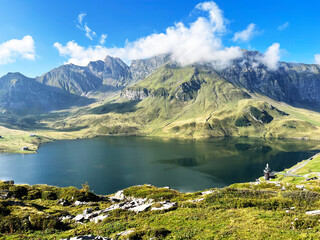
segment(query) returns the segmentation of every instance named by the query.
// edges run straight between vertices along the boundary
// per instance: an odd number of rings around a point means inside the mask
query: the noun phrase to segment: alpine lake
[[[253,181],[261,176],[267,162],[273,171],[281,171],[294,165],[298,162],[308,158],[320,151],[319,142],[296,140],[279,140],[248,138],[219,138],[202,141],[178,140],[144,137],[99,137],[91,139],[57,141],[42,145],[36,154],[0,154],[0,180],[13,180],[17,183],[36,184],[45,184],[63,187],[68,186],[75,186],[81,189],[81,184],[88,183],[91,190],[99,194],[110,194],[133,185],[150,184],[160,187],[166,186],[184,192],[188,192],[207,189],[215,187],[223,187],[233,183]]]

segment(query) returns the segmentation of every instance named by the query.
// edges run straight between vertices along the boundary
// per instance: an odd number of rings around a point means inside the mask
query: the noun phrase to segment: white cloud
[[[316,64],[320,64],[320,54],[315,54],[314,59],[315,57],[315,62]]]
[[[64,56],[68,58],[67,62],[79,65],[86,65],[89,61],[100,60],[104,59],[106,55],[119,57],[128,62],[133,59],[146,58],[161,54],[171,54],[172,58],[183,65],[191,64],[197,62],[211,62],[217,67],[226,67],[233,59],[241,57],[242,53],[240,47],[231,47],[227,48],[222,45],[221,35],[225,30],[225,20],[223,17],[223,13],[214,2],[205,2],[197,5],[196,8],[209,13],[209,18],[200,17],[188,26],[180,22],[171,27],[168,27],[164,33],[155,33],[132,42],[126,42],[123,47],[119,47],[107,48],[100,45],[90,46],[86,48],[79,45],[74,41],[70,41],[64,45],[57,42],[53,45],[59,51],[60,55]]]
[[[82,14],[79,14],[77,18],[78,22],[77,27],[81,30],[85,32],[86,37],[90,39],[91,40],[93,40],[93,37],[97,34],[89,28],[87,24],[88,23],[83,23],[83,21],[84,17],[88,14],[84,13],[80,13]]]
[[[83,18],[88,14],[85,13],[81,13],[80,15],[79,13],[77,20],[78,18],[78,22],[81,26],[82,24]]]
[[[278,30],[280,31],[284,30],[289,27],[290,23],[289,25],[289,22],[286,22],[278,26]]]
[[[104,44],[107,37],[107,34],[101,34],[100,41],[99,40],[100,45],[103,45]]]
[[[256,29],[256,25],[254,23],[250,23],[245,30],[241,31],[235,33],[233,39],[231,39],[235,42],[237,41],[241,42],[245,42],[250,41],[251,38],[258,33]]]
[[[35,58],[35,45],[32,36],[28,35],[27,35],[20,39],[12,39],[7,41],[0,44],[0,64],[4,64],[9,63],[16,61],[16,59],[21,58],[30,60],[34,60]]]
[[[264,54],[264,56],[260,59],[262,63],[268,67],[268,68],[272,70],[276,70],[278,67],[278,63],[280,59],[280,45],[279,43],[275,43],[271,45]]]
[[[224,19],[222,10],[217,6],[217,4],[211,1],[212,2],[206,2],[200,3],[195,7],[198,9],[209,12],[210,21],[213,25],[213,31],[216,31],[221,32],[225,31],[225,19]]]

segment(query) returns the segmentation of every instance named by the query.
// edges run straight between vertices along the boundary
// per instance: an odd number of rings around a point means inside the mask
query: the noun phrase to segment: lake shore
[[[258,182],[240,183],[221,188],[216,188],[189,193],[182,193],[168,187],[158,188],[151,185],[134,186],[109,195],[97,195],[90,191],[89,185],[84,184],[80,190],[73,187],[63,188],[45,185],[15,185],[11,182],[0,182],[0,238],[5,239],[65,239],[77,236],[81,239],[90,239],[87,235],[100,236],[106,239],[206,239],[216,236],[223,238],[252,239],[311,238],[318,238],[319,216],[314,210],[319,210],[320,189],[318,180],[291,183],[284,181],[266,181],[262,180]]]

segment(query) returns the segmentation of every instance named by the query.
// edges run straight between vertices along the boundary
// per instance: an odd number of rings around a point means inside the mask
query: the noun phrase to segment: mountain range
[[[63,131],[70,129],[81,129],[81,134],[88,135],[108,134],[141,135],[155,135],[190,138],[206,138],[220,136],[250,136],[263,137],[320,138],[320,124],[318,110],[320,106],[320,97],[317,93],[320,88],[320,65],[279,62],[277,69],[270,69],[259,60],[263,54],[258,52],[243,50],[243,57],[235,60],[228,66],[222,69],[216,67],[211,63],[201,63],[185,66],[181,66],[171,59],[169,55],[160,55],[148,59],[132,60],[130,67],[120,59],[108,56],[102,61],[90,62],[86,67],[67,64],[54,69],[36,78],[28,78],[19,73],[9,73],[0,79],[0,108],[3,115],[10,113],[22,118],[26,116],[34,118],[36,124],[31,127],[37,129],[38,124],[45,124],[47,129]],[[52,110],[62,110],[65,114],[57,116]]]

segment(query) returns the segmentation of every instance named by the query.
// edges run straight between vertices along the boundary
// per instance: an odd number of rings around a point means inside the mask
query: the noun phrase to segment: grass
[[[320,221],[320,216],[307,216],[304,211],[319,209],[320,190],[301,191],[294,186],[285,184],[277,187],[274,183],[262,183],[257,185],[249,183],[236,184],[220,189],[214,189],[213,193],[203,196],[201,192],[191,193],[182,193],[168,189],[160,189],[148,185],[131,187],[123,191],[127,197],[145,197],[159,201],[167,199],[178,203],[178,207],[170,211],[155,212],[147,211],[138,214],[123,210],[113,210],[104,221],[97,223],[76,224],[71,221],[58,222],[57,217],[69,214],[80,214],[87,206],[63,206],[57,203],[56,199],[62,196],[71,198],[75,194],[83,197],[88,189],[77,190],[73,188],[60,188],[42,185],[33,186],[16,186],[9,191],[18,192],[19,187],[27,189],[9,200],[23,202],[25,206],[10,206],[7,199],[0,201],[0,223],[0,239],[57,239],[88,234],[100,235],[117,239],[149,239],[153,237],[157,239],[285,239],[319,239]],[[101,210],[113,204],[107,200],[101,201],[93,193],[87,200],[95,201],[90,206]],[[44,197],[44,191],[51,191],[57,194],[55,198],[51,200]],[[120,238],[118,234],[129,229],[134,230],[130,235]],[[35,196],[30,193],[36,190],[41,191],[41,195]],[[1,183],[0,189],[8,189],[8,185]],[[205,198],[201,201],[192,201],[193,200]],[[279,190],[284,186],[287,190]]]
[[[0,124],[6,127],[8,132],[6,140],[2,141],[1,151],[14,152],[19,152],[22,146],[30,144],[30,148],[36,150],[38,145],[49,140],[58,139],[65,139],[88,138],[100,135],[115,135],[120,136],[124,135],[155,136],[165,138],[194,139],[206,139],[214,137],[230,137],[287,138],[320,140],[320,113],[291,106],[256,94],[249,95],[246,90],[236,87],[215,73],[193,67],[177,68],[168,65],[159,69],[149,76],[125,90],[134,92],[146,88],[150,96],[140,101],[138,100],[130,101],[119,94],[84,107],[38,115],[26,116],[11,116],[4,115],[0,120]],[[26,137],[31,132],[43,137],[37,142]],[[25,131],[9,133],[9,129],[17,128]]]

